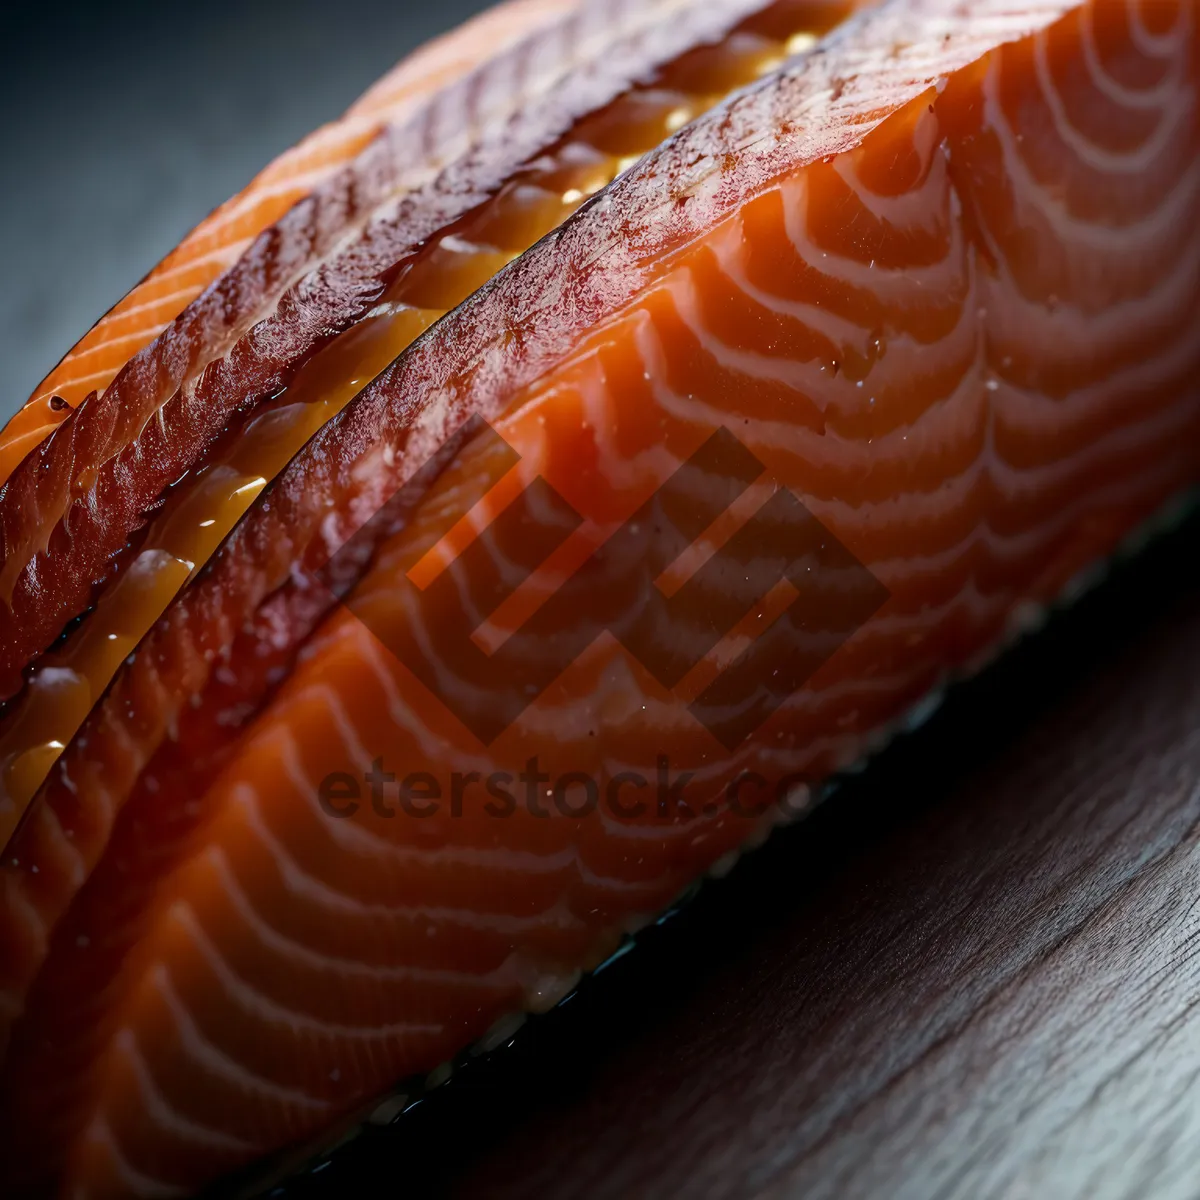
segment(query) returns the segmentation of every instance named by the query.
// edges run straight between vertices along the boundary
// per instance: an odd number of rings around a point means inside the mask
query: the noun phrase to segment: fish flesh
[[[437,93],[408,120],[389,127],[353,163],[290,210],[164,334],[128,364],[99,399],[78,409],[15,470],[0,505],[0,595],[13,617],[0,626],[0,700],[10,700],[0,733],[0,836],[12,829],[52,763],[123,659],[270,481],[321,425],[426,327],[618,173],[623,159],[656,145],[667,125],[780,59],[798,22],[804,39],[835,21],[845,5],[727,0],[697,8],[679,0],[624,0],[623,4],[591,3],[541,30]],[[103,611],[77,630],[70,624],[93,606]],[[288,276],[301,267],[308,272],[284,289]],[[637,86],[648,73],[656,86]]]
[[[373,357],[355,340],[324,361],[302,349],[311,406],[338,392],[301,449],[262,483],[205,567],[154,593],[147,626],[122,652],[14,813],[0,877],[0,1174],[6,1194],[179,1195],[315,1137],[524,1012],[548,1008],[683,889],[806,808],[814,787],[861,756],[950,674],[969,671],[1200,476],[1200,33],[1192,0],[891,0],[855,14],[829,5],[747,6],[697,35],[680,3],[647,35],[657,57],[592,94],[581,66],[562,123],[503,132],[481,199],[436,228],[383,299],[344,312],[351,339],[369,313],[409,323]],[[530,173],[561,203],[531,220]],[[29,641],[16,629],[8,664],[26,670]],[[9,703],[18,718],[37,693],[27,683]],[[262,397],[260,420],[288,411]],[[73,636],[104,615],[103,597]]]
[[[86,397],[103,392],[122,369],[249,250],[256,238],[378,136],[427,97],[572,7],[571,0],[510,0],[418,50],[372,87],[340,120],[323,127],[271,163],[244,190],[214,211],[82,338],[39,385],[0,436],[0,484]]]

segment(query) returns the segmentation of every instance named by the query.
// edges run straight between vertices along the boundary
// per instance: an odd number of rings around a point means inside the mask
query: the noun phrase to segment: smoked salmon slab
[[[253,248],[24,459],[2,492],[4,860],[0,872],[0,1186],[6,1195],[186,1195],[370,1113],[401,1080],[429,1073],[557,1000],[685,888],[805,809],[819,784],[866,754],[954,675],[972,670],[1200,480],[1200,17],[1192,0],[894,0],[856,12],[832,3],[662,3],[573,6],[432,93],[355,157],[338,187],[372,196],[370,211],[344,202],[286,279],[244,291],[223,325],[197,315]],[[464,133],[447,113],[489,80],[510,107]],[[261,248],[312,216],[303,198],[254,244]],[[517,63],[542,68],[531,100]]]
[[[92,328],[41,383],[8,428],[0,449],[0,482],[90,394],[103,392],[120,370],[247,252],[255,238],[326,180],[392,123],[414,109],[425,97],[538,26],[573,7],[568,0],[514,0],[487,13],[401,62],[340,120],[315,132],[260,173],[249,186],[194,229],[174,251]],[[204,314],[210,321],[219,315],[210,309]]]
[[[102,395],[83,404],[22,460],[6,483],[0,513],[0,598],[13,618],[0,626],[0,701],[16,698],[1,735],[0,835],[7,832],[118,666],[185,581],[202,565],[268,482],[322,425],[421,331],[619,172],[622,162],[658,143],[666,129],[782,58],[796,26],[805,42],[846,11],[837,3],[762,5],[761,0],[725,0],[697,7],[682,0],[627,0],[583,5],[434,93],[411,114],[385,126],[351,162],[320,184],[264,233],[154,341],[132,358]],[[70,625],[93,606],[104,612],[76,631]],[[11,444],[25,444],[19,423]]]

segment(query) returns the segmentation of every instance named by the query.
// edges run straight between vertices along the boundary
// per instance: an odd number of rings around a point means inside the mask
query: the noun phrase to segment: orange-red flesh
[[[16,466],[92,393],[101,393],[132,357],[161,333],[182,311],[239,258],[252,241],[297,202],[356,155],[389,124],[409,113],[430,93],[466,75],[484,59],[573,9],[573,0],[510,0],[406,58],[355,104],[341,120],[320,129],[268,166],[243,190],[204,220],[65,355],[0,433],[0,486]]]
[[[687,0],[582,0],[566,16],[483,61],[477,69],[433,92],[401,120],[388,124],[353,160],[318,184],[247,248],[163,333],[131,359],[102,394],[82,404],[18,465],[0,493],[0,598],[9,610],[0,621],[0,698],[7,700],[21,688],[24,672],[131,562],[152,513],[179,478],[194,469],[216,442],[282,389],[330,339],[365,318],[422,243],[488,200],[517,169],[570,129],[689,48],[719,39],[748,14],[761,10],[764,0],[714,0],[700,7]]]
[[[28,669],[23,693],[11,700],[0,722],[0,841],[6,841],[49,771],[119,667],[179,590],[204,564],[265,487],[314,434],[427,327],[482,286],[497,271],[552,229],[636,158],[716,102],[721,94],[756,78],[808,43],[844,9],[832,3],[818,7],[787,2],[768,5],[720,43],[702,47],[654,70],[650,85],[635,88],[586,119],[529,163],[519,167],[493,197],[428,241],[412,258],[369,315],[334,340],[303,367],[282,394],[261,405],[252,418],[228,431],[171,491],[162,510],[126,556],[131,561],[97,597],[93,614]]]

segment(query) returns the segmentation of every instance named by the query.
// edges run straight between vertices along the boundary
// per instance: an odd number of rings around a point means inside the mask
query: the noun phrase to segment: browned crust
[[[127,365],[102,396],[84,404],[18,468],[0,493],[0,595],[10,605],[0,630],[0,700],[20,690],[22,669],[51,644],[69,621],[90,607],[97,587],[137,535],[166,489],[188,471],[229,424],[286,386],[297,369],[333,336],[363,318],[408,256],[440,229],[484,202],[512,173],[574,124],[694,45],[720,37],[764,0],[720,0],[702,5],[674,0],[588,0],[578,11],[534,35],[440,93],[415,117],[381,134],[356,160],[295,206],[158,338]],[[465,131],[482,129],[485,135],[438,174],[433,169]],[[516,102],[517,114],[497,127],[493,116]]]
[[[784,174],[853,146],[889,114],[996,45],[1048,24],[1072,5],[1056,0],[982,32],[960,7],[931,0],[897,0],[888,9],[854,18],[814,52],[734,98],[668,141],[421,338],[311,441],[237,528],[199,579],[173,603],[85,727],[80,742],[121,720],[130,676],[142,671],[157,679],[164,703],[178,712],[205,690],[212,654],[228,655],[238,630],[244,654],[260,653],[277,668],[306,638],[333,602],[327,584],[343,595],[359,576],[324,579],[325,564],[353,537],[357,553],[337,556],[338,568],[364,572],[370,561],[369,541],[387,536],[389,525],[373,519],[472,416],[493,417],[520,391],[572,351],[590,329],[625,306],[664,269],[671,256]],[[67,786],[75,754],[70,747],[51,776],[50,788]],[[252,623],[259,612],[270,613],[259,629]],[[902,30],[908,46],[894,54]],[[820,103],[820,119],[803,120]],[[252,712],[261,695],[245,697]]]

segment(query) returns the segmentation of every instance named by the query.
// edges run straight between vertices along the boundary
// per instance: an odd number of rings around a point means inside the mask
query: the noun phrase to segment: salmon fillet
[[[825,28],[845,10],[842,4],[730,0],[686,10],[683,0],[613,5],[596,1],[488,61],[370,144],[359,158],[288,213],[170,329],[130,363],[98,401],[79,410],[17,470],[0,497],[0,594],[10,580],[9,619],[0,624],[0,698],[11,701],[0,720],[0,834],[12,829],[53,761],[123,660],[186,580],[199,569],[262,490],[314,432],[419,333],[616,174],[628,154],[657,144],[669,122],[711,102],[707,91],[751,79],[786,50],[777,33]],[[295,258],[306,274],[280,293],[280,276]],[[98,609],[81,628],[63,627],[91,607]],[[219,312],[217,334],[205,323]]]
[[[414,109],[424,97],[456,80],[525,35],[573,8],[572,0],[511,0],[418,50],[377,83],[338,121],[320,129],[266,167],[244,190],[214,211],[80,340],[37,388],[0,435],[0,483],[90,395],[102,393],[122,369],[249,250],[255,238],[351,159],[387,127]]]
[[[472,204],[389,298],[399,309],[439,314],[371,382],[341,379],[361,346],[309,381],[350,395],[254,502],[204,570],[178,591],[54,760],[6,847],[0,878],[0,1174],[7,1194],[178,1195],[320,1135],[524,1013],[548,1008],[692,882],[806,809],[823,780],[860,759],[949,677],[973,670],[1200,477],[1200,33],[1192,0],[889,1],[812,38],[842,10],[788,4],[728,14],[703,51],[659,50],[669,97],[634,69],[532,150],[506,154],[505,170],[563,182],[565,149],[654,129],[707,87],[716,100],[495,273],[483,261],[484,229],[511,228],[512,210]]]

